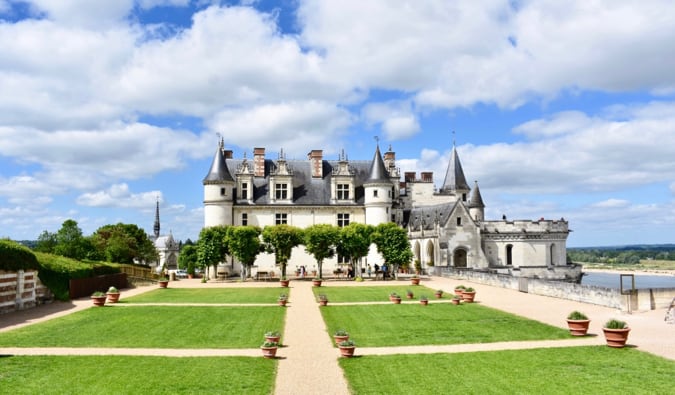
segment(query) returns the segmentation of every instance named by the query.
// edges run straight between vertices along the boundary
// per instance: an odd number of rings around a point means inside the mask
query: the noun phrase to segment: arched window
[[[513,259],[512,255],[513,249],[513,245],[511,244],[507,244],[506,247],[506,265],[511,266],[513,265]]]

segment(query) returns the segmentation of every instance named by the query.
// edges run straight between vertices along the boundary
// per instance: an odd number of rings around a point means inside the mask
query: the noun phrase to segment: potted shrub
[[[160,277],[158,281],[158,284],[160,288],[167,288],[168,286],[169,279],[168,278],[164,276],[165,277]]]
[[[566,320],[570,331],[571,335],[576,336],[585,336],[587,333],[589,327],[590,321],[587,316],[583,313],[578,311],[573,311],[568,315]]]
[[[428,303],[428,299],[425,295],[421,295],[419,300],[421,305],[422,305],[426,306]]]
[[[472,303],[474,300],[476,292],[473,288],[469,287],[466,287],[462,292],[462,300],[468,303]]]
[[[318,297],[320,306],[326,306],[328,302],[328,299],[326,295],[324,294],[319,294]]]
[[[275,358],[278,346],[278,342],[270,342],[266,341],[261,345],[261,349],[263,353],[263,357],[266,358]]]
[[[626,343],[630,329],[624,321],[617,320],[615,319],[611,319],[604,324],[603,330],[606,340],[606,342],[609,347],[620,348],[624,347]]]
[[[452,304],[457,305],[459,305],[463,299],[464,298],[460,295],[454,295],[451,300]]]
[[[322,279],[317,277],[316,277],[312,279],[313,286],[318,287],[320,287],[322,284]]]
[[[454,292],[455,294],[460,295],[461,295],[466,288],[464,285],[459,285],[455,287]]]
[[[282,276],[280,279],[280,283],[281,287],[288,287],[290,281],[287,276]]]
[[[286,306],[287,302],[287,296],[285,293],[281,293],[278,299],[278,304],[281,306]]]
[[[349,334],[347,331],[340,329],[335,332],[333,336],[336,344],[337,345],[340,343],[349,339]]]
[[[390,300],[395,304],[400,304],[401,302],[401,298],[396,292],[392,292],[390,295]]]
[[[407,289],[406,294],[407,299],[413,299],[414,295],[412,291]]]
[[[120,294],[119,290],[116,287],[112,286],[110,286],[106,294],[107,296],[107,301],[111,303],[117,303],[119,300]]]
[[[94,292],[91,296],[92,301],[95,306],[104,306],[107,296],[106,294],[100,291],[96,291],[98,292]]]
[[[414,285],[419,285],[420,281],[420,277],[416,274],[411,277],[411,284]]]
[[[444,291],[440,289],[435,292],[435,297],[440,299],[441,297],[442,299],[443,292]]]
[[[339,343],[338,344],[341,354],[342,357],[346,357],[348,358],[353,356],[354,355],[355,347],[355,343],[351,340],[347,340]]]
[[[269,331],[265,333],[265,342],[278,344],[280,340],[280,332],[276,331]]]

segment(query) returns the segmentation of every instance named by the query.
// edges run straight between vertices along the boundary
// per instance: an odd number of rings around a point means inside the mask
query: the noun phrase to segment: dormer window
[[[248,183],[242,183],[241,186],[241,198],[244,199],[248,199]]]
[[[288,184],[275,184],[275,198],[281,200],[288,199]]]
[[[347,200],[350,198],[349,195],[349,184],[337,184],[337,199],[340,200]]]

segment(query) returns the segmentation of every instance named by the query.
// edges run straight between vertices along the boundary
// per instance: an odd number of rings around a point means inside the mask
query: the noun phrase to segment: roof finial
[[[374,138],[376,142],[376,143],[378,146],[379,148],[379,136],[374,136]]]
[[[456,141],[455,136],[456,138],[455,130],[452,131],[453,139],[453,147],[457,146],[456,145]]]

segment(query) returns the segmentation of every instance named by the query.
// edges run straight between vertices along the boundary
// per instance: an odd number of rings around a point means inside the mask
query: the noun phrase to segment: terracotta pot
[[[436,292],[435,295],[435,297],[439,299],[442,298],[443,293]]]
[[[286,306],[287,302],[287,300],[285,299],[281,300],[278,300],[278,305],[281,306]]]
[[[356,346],[349,346],[347,347],[343,346],[339,346],[339,347],[341,354],[342,357],[350,358],[351,357],[354,355],[355,347]]]
[[[571,335],[576,336],[586,336],[589,326],[591,320],[575,320],[567,319],[568,328],[569,328]]]
[[[321,306],[326,306],[328,304],[328,300],[319,300],[320,307]]]
[[[168,284],[168,280],[161,280],[157,282],[159,283],[158,284],[160,288],[167,288]]]
[[[414,296],[415,295],[411,293],[406,295],[407,299],[413,299]]]
[[[401,302],[401,298],[399,297],[395,298],[393,298],[392,301],[394,304],[400,304]]]
[[[281,336],[265,336],[265,340],[266,342],[275,343],[279,343],[280,337]]]
[[[425,306],[428,305],[428,300],[420,300],[420,304]]]
[[[276,356],[277,349],[278,347],[274,346],[276,347],[261,347],[261,349],[263,353],[263,357],[266,358],[275,358]]]
[[[118,292],[116,293],[106,293],[108,303],[116,303],[118,302],[120,297],[120,293]]]
[[[469,292],[463,291],[462,294],[463,301],[469,303],[473,303],[475,296],[476,292]]]
[[[289,280],[280,280],[280,283],[281,287],[288,287],[289,285]]]
[[[420,278],[411,278],[411,284],[414,285],[419,285],[420,281]]]
[[[457,305],[459,305],[461,303],[462,299],[458,299],[452,298],[454,299],[451,299],[452,304]]]
[[[461,288],[457,288],[459,289],[454,289],[454,293],[457,295],[462,295],[463,293],[463,289]]]
[[[334,335],[334,340],[337,346],[340,342],[344,341],[346,341],[349,339],[349,335],[342,336],[338,335]]]
[[[322,280],[312,280],[313,286],[318,287],[320,287],[322,284]]]
[[[630,328],[619,329],[615,329],[603,328],[603,330],[606,340],[607,346],[615,348],[622,348],[625,346],[630,330]]]
[[[101,296],[92,296],[91,298],[95,306],[104,306],[105,302],[106,302],[107,296],[105,295]]]

